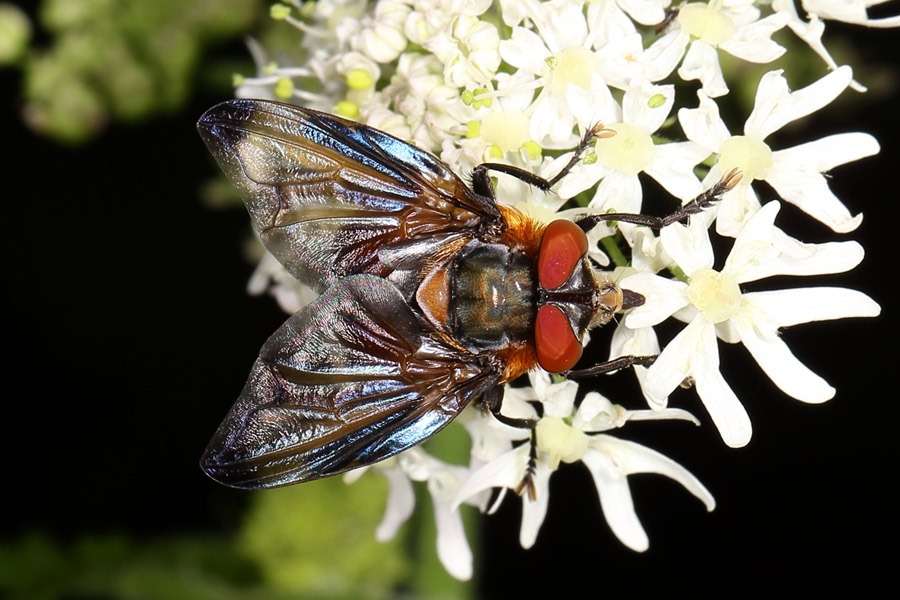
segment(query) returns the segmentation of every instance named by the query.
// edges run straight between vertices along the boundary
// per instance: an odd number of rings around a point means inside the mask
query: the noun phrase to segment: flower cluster
[[[804,402],[824,402],[835,393],[828,383],[799,362],[779,336],[779,328],[817,320],[877,316],[880,306],[860,291],[829,287],[752,291],[752,283],[777,275],[805,276],[845,272],[863,260],[863,248],[853,240],[808,244],[793,238],[775,225],[781,203],[789,202],[839,235],[851,232],[862,222],[830,191],[825,174],[832,168],[879,152],[878,142],[866,133],[837,133],[790,148],[771,147],[773,132],[828,105],[849,87],[863,91],[848,66],[838,66],[823,45],[824,18],[877,27],[900,26],[900,17],[876,20],[866,17],[870,1],[802,0],[803,18],[792,0],[714,0],[671,5],[669,0],[378,0],[325,0],[273,6],[271,15],[296,28],[307,60],[301,65],[275,64],[254,44],[258,75],[239,79],[238,96],[285,99],[364,122],[435,153],[457,173],[467,173],[484,161],[507,163],[550,179],[568,162],[585,132],[598,123],[615,134],[597,141],[551,194],[544,194],[511,177],[497,177],[498,197],[545,221],[561,208],[582,207],[562,215],[595,212],[640,213],[647,177],[672,195],[672,207],[689,201],[736,168],[742,179],[712,209],[658,231],[639,225],[598,226],[590,234],[590,256],[600,265],[626,266],[619,285],[644,295],[646,302],[625,315],[614,332],[610,356],[659,354],[652,366],[634,368],[648,405],[630,411],[595,392],[579,395],[577,384],[533,371],[528,387],[508,387],[501,412],[512,418],[536,419],[535,500],[524,499],[520,541],[525,548],[534,543],[549,502],[548,480],[561,463],[583,462],[593,476],[606,520],[617,537],[631,549],[645,550],[649,542],[634,512],[627,477],[636,473],[660,473],[677,481],[712,510],[713,497],[689,471],[655,451],[608,433],[633,421],[655,419],[698,420],[685,411],[667,406],[669,394],[680,385],[691,383],[727,446],[747,445],[753,430],[746,410],[719,370],[719,343],[742,343],[780,390]],[[516,489],[531,461],[527,431],[503,425],[484,411],[472,410],[460,416],[473,441],[469,466],[448,465],[417,448],[376,467],[391,483],[391,499],[379,538],[391,537],[412,511],[411,481],[427,481],[435,507],[440,558],[450,573],[463,580],[471,575],[472,563],[457,507],[466,501],[488,511],[488,489]],[[739,133],[720,117],[719,104],[729,98],[728,78],[719,61],[723,52],[743,61],[767,65],[786,52],[771,36],[788,29],[824,60],[822,78],[792,92],[784,71],[771,69],[758,82],[754,106]],[[302,305],[301,289],[268,257],[254,276],[255,289],[274,288],[282,305],[294,309]],[[687,325],[661,349],[654,327],[671,317]],[[715,256],[711,239],[732,238],[728,257]],[[780,199],[760,198],[773,188]]]

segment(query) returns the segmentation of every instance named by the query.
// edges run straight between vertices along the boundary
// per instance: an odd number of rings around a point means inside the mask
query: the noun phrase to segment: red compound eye
[[[538,260],[538,276],[540,283],[544,289],[553,290],[564,284],[587,251],[588,245],[585,233],[573,222],[566,220],[556,220],[548,225],[542,237]]]
[[[539,306],[535,326],[535,343],[538,361],[542,368],[551,373],[558,373],[572,368],[581,357],[583,349],[581,344],[574,334],[568,319],[558,307],[548,304]]]

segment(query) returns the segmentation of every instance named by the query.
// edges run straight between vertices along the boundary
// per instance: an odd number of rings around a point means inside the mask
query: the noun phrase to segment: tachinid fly
[[[500,414],[504,384],[537,367],[556,373],[569,371],[581,356],[584,333],[609,322],[615,313],[644,299],[624,291],[589,263],[585,233],[602,220],[615,220],[660,227],[697,213],[737,183],[741,175],[735,172],[672,215],[662,218],[625,214],[590,215],[575,223],[563,219],[543,224],[495,201],[489,171],[505,173],[547,191],[573,167],[601,129],[589,130],[569,164],[550,181],[508,165],[485,163],[474,169],[471,188],[434,156],[376,129],[309,109],[262,100],[233,100],[215,106],[201,117],[197,128],[210,150],[245,202],[253,225],[264,244],[292,275],[321,295],[289,319],[266,342],[237,401],[214,436],[201,459],[202,469],[217,482],[240,488],[267,488],[317,479],[380,461],[430,438],[475,399],[504,423],[533,429],[534,421],[508,418]],[[624,357],[578,372],[594,374],[652,361],[653,357]],[[522,475],[531,493],[530,472]]]

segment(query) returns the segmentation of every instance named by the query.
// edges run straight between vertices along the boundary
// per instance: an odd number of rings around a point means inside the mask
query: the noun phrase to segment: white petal
[[[657,355],[660,349],[657,337],[652,327],[630,328],[621,322],[614,332],[611,343],[610,358],[615,358],[628,355],[637,356]],[[644,369],[644,367],[635,366],[635,369]]]
[[[659,381],[660,390],[665,389],[667,394],[673,390],[688,376],[693,377],[695,389],[726,444],[734,448],[745,446],[750,440],[752,430],[747,412],[719,372],[719,350],[716,340],[715,328],[702,317],[697,317],[667,345],[648,371],[647,376],[648,389],[656,377]]]
[[[699,40],[694,40],[688,49],[681,66],[678,70],[679,77],[686,81],[700,79],[704,92],[711,97],[719,97],[729,93],[720,65],[716,48]]]
[[[689,303],[686,293],[687,286],[683,282],[673,279],[669,279],[648,273],[638,273],[622,279],[621,286],[626,289],[642,294],[646,300],[645,304],[631,310],[626,316],[623,322],[628,328],[635,329],[656,325],[669,317],[681,308]]]
[[[770,261],[744,269],[742,282],[753,281],[776,275],[796,275],[805,276],[845,272],[852,269],[860,263],[864,256],[864,249],[856,242],[833,242],[806,245],[814,251],[809,257],[796,257],[781,255]]]
[[[686,410],[674,408],[653,408],[631,411],[628,412],[628,421],[674,420],[680,420],[687,421],[699,426],[700,422],[695,416]]]
[[[613,532],[623,544],[635,551],[645,551],[649,546],[649,540],[635,512],[626,476],[618,472],[617,466],[606,453],[595,450],[589,450],[582,459],[590,471],[597,489],[604,517]]]
[[[434,502],[434,509],[437,533],[437,549],[439,560],[450,575],[459,580],[466,581],[471,578],[473,558],[471,550],[466,539],[461,516],[456,509],[451,512],[446,504]]]
[[[534,543],[539,530],[546,515],[549,499],[549,479],[551,472],[544,464],[538,463],[533,482],[536,490],[536,497],[534,501],[524,499],[522,510],[522,521],[520,531],[520,545],[525,549],[530,548]]]
[[[806,172],[789,168],[783,164],[779,164],[777,168],[773,167],[764,179],[772,186],[784,200],[793,204],[817,220],[839,233],[847,233],[853,231],[861,224],[862,214],[852,216],[847,208],[830,189],[825,176],[817,172]]]
[[[699,105],[697,109],[691,109],[683,108],[678,111],[678,119],[688,139],[706,148],[710,153],[719,151],[723,143],[730,138],[731,134],[721,117],[716,102],[701,90],[697,90]]]
[[[550,54],[540,36],[532,31],[521,27],[514,27],[510,39],[502,41],[499,48],[500,54],[504,61],[520,70],[539,75],[546,70],[546,59]]]
[[[546,41],[547,45],[551,52],[556,53],[573,46],[582,45],[588,34],[587,24],[581,6],[570,3],[551,7],[547,4],[538,5],[539,17],[535,22],[542,38]]]
[[[665,11],[661,3],[656,0],[618,0],[624,11],[638,23],[642,25],[655,25],[662,22],[665,17]],[[604,4],[614,5],[613,1]]]
[[[761,331],[755,326],[760,324],[748,319],[735,319],[742,342],[763,370],[778,387],[787,394],[801,401],[812,403],[821,403],[833,397],[835,390],[824,380],[801,363],[788,348],[775,331]]]
[[[680,385],[691,373],[691,358],[701,349],[701,341],[704,329],[708,328],[712,331],[712,326],[699,316],[686,326],[662,351],[654,363],[648,370],[646,379],[644,383],[644,391],[654,403],[661,401]]]
[[[487,463],[473,473],[458,489],[451,504],[451,509],[456,510],[461,503],[485,490],[496,487],[515,488],[521,481],[526,469],[529,458],[529,444],[522,444]]]
[[[643,170],[669,192],[684,203],[694,198],[702,192],[702,186],[697,176],[693,172],[694,167],[708,157],[710,152],[700,145],[690,141],[655,145],[654,160]]]
[[[377,528],[375,534],[376,540],[382,542],[393,539],[402,524],[408,520],[414,510],[415,496],[411,481],[399,468],[381,469],[380,473],[385,476],[389,484],[387,504],[384,518]]]
[[[730,39],[719,44],[719,48],[733,55],[746,61],[760,64],[772,62],[784,54],[785,49],[771,39],[772,34],[784,27],[787,21],[787,15],[776,13],[746,26],[740,27]]]
[[[760,11],[754,4],[758,4],[752,0],[727,0],[723,3],[727,8],[729,16],[732,20],[739,28],[748,26],[758,21],[760,16]]]
[[[573,114],[576,123],[582,130],[586,130],[598,123],[613,123],[620,113],[620,108],[603,78],[599,73],[592,73],[591,78],[591,85],[589,90],[576,85],[569,85],[566,90],[565,99],[569,109]],[[570,148],[573,144],[563,147]]]
[[[714,255],[708,232],[701,220],[692,220],[686,225],[676,223],[663,228],[660,233],[661,243],[664,249],[685,274],[690,277],[701,268],[711,268],[714,263]]]
[[[607,398],[596,392],[589,392],[584,398],[571,420],[572,427],[584,432],[596,432],[605,431],[620,426],[616,422],[625,412],[620,413],[617,409]]]
[[[741,232],[744,226],[760,209],[760,202],[752,186],[744,183],[739,183],[736,188],[726,193],[716,207],[711,210],[706,210],[703,214],[709,213],[717,209],[715,227],[718,234],[725,237],[737,237]],[[714,167],[712,171],[718,172],[718,168]]]
[[[587,9],[588,36],[592,48],[596,49],[605,47],[610,41],[620,39],[636,33],[635,26],[631,19],[617,6],[616,2],[594,2],[588,4]],[[623,7],[627,8],[625,3]]]
[[[582,162],[572,168],[559,184],[557,192],[561,198],[568,199],[595,185],[610,172],[608,168],[601,165],[597,162],[586,165]],[[554,160],[547,172],[553,176],[562,169],[572,157],[573,153],[569,152]]]
[[[880,150],[880,146],[877,140],[870,134],[859,132],[830,135],[823,138],[786,149],[773,152],[773,163],[787,161],[790,165],[807,170],[813,170],[824,173],[838,166],[877,154]]]
[[[715,324],[717,338],[727,343],[735,344],[740,342],[740,337],[736,329],[733,324],[731,319]]]
[[[762,320],[771,323],[776,327],[786,327],[809,322],[859,317],[877,317],[880,313],[880,306],[867,295],[856,290],[828,287],[814,287],[743,294],[742,299],[745,305],[745,311],[756,320]]]
[[[690,323],[696,318],[700,315],[700,311],[692,305],[688,305],[675,313],[673,316],[676,320],[680,321],[686,324]]]
[[[675,93],[673,85],[657,85],[645,84],[639,93],[626,92],[622,102],[623,122],[645,129],[649,133],[653,133],[663,125],[671,110],[674,102]],[[651,106],[648,102],[648,98],[659,95],[663,98],[662,104]]]
[[[640,444],[606,435],[599,435],[594,438],[594,444],[603,451],[612,455],[615,463],[626,475],[641,473],[653,473],[668,477],[679,483],[687,490],[704,503],[708,511],[714,510],[716,504],[714,498],[705,486],[691,473],[681,465],[660,453]]]
[[[610,352],[610,359],[628,355],[637,356],[659,355],[660,348],[656,334],[652,327],[642,327],[634,329],[627,327],[624,323],[620,323],[613,335]],[[632,368],[642,390],[646,379],[647,367],[636,365]],[[654,407],[665,407],[667,403],[667,398],[654,400],[644,394],[646,400]]]
[[[632,267],[638,271],[653,273],[663,270],[672,262],[670,257],[664,252],[659,239],[650,228],[641,226],[634,229],[632,233]]]
[[[796,205],[809,214],[838,232],[844,233],[854,230],[861,221],[862,215],[851,216],[850,212],[828,187],[826,178],[820,174],[835,166],[877,153],[881,149],[874,138],[866,134],[853,133],[834,136],[773,153],[773,167],[766,173],[765,180],[772,185],[784,199]]]
[[[646,81],[644,65],[636,59],[643,53],[643,44],[641,35],[633,29],[634,25],[626,18],[627,26],[631,28],[631,32],[618,34],[609,30],[609,26],[616,27],[611,23],[601,26],[605,31],[601,31],[599,35],[592,35],[592,44],[598,49],[595,55],[600,61],[600,72],[603,78],[609,85],[623,89],[629,89],[635,81]],[[606,38],[606,42],[598,46],[597,41],[602,38]],[[667,114],[671,107],[666,107]]]
[[[604,212],[611,210],[621,213],[639,213],[642,201],[642,189],[637,175],[624,174],[613,169],[600,183],[594,197],[589,205],[590,208]]]
[[[574,146],[577,142],[577,136],[572,132],[575,125],[575,119],[565,99],[555,94],[543,94],[536,103],[530,123],[530,131],[532,138],[547,147],[565,148]]]
[[[578,384],[571,380],[566,380],[558,383],[551,384],[543,395],[539,392],[538,394],[544,408],[544,415],[548,417],[567,418],[572,414],[578,389]]]
[[[757,212],[742,228],[721,271],[735,277],[738,283],[753,281],[753,269],[761,264],[765,264],[779,256],[779,252],[771,242],[774,235],[774,221],[780,209],[780,203],[774,201],[768,203]]]
[[[806,87],[791,93],[780,69],[765,74],[761,80],[757,92],[754,108],[744,127],[744,133],[762,140],[788,123],[817,111],[831,102],[846,89],[852,78],[852,70],[845,66],[839,68]]]
[[[900,16],[886,17],[879,19],[870,19],[866,9],[870,6],[881,4],[887,0],[866,0],[849,2],[835,1],[803,2],[804,9],[826,19],[835,20],[871,27],[895,27],[900,26]]]
[[[667,78],[682,59],[690,39],[690,35],[679,29],[669,33],[656,40],[642,55],[640,60],[646,67],[646,73],[648,80],[655,82]]]
[[[500,8],[500,13],[505,24],[510,27],[516,26],[523,20],[529,16],[530,5],[520,0],[499,0]]]
[[[839,67],[822,42],[825,25],[816,13],[816,10],[807,10],[809,21],[803,21],[799,16],[795,4],[795,0],[773,0],[772,7],[777,12],[782,12],[788,15],[788,27],[818,55],[825,63],[830,71]],[[864,92],[868,90],[856,81],[852,81],[850,85],[855,91]]]
[[[738,398],[719,371],[719,359],[717,350],[714,363],[710,358],[709,354],[703,354],[705,360],[703,365],[693,365],[694,386],[707,411],[718,429],[723,441],[732,448],[739,448],[746,446],[753,434],[753,427],[750,423],[750,417]],[[714,329],[710,328],[713,346],[716,339]]]

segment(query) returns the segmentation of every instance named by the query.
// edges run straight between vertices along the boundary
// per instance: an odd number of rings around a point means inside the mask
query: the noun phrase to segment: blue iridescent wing
[[[343,279],[286,322],[263,347],[239,399],[221,425],[201,459],[201,466],[215,480],[234,487],[259,488],[286,485],[329,476],[385,459],[428,438],[452,420],[472,399],[497,386],[499,375],[476,356],[439,342],[415,315],[392,284],[373,275],[356,275]]]
[[[198,122],[199,132],[217,161],[244,199],[254,226],[266,247],[294,276],[320,292],[349,274],[367,273],[385,277],[391,269],[378,260],[377,250],[390,244],[439,234],[474,233],[484,222],[499,222],[500,214],[493,202],[473,193],[447,166],[431,155],[385,133],[357,123],[301,107],[262,100],[232,100],[209,109]]]

